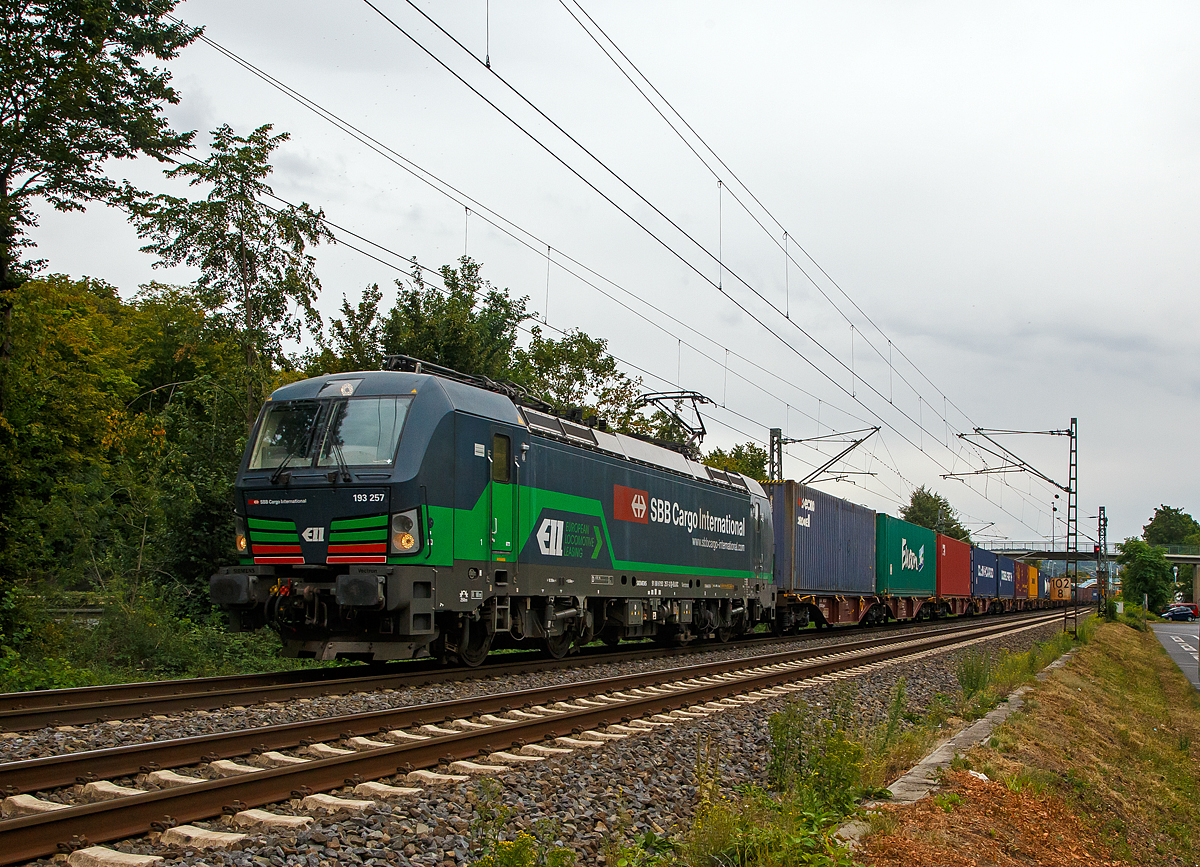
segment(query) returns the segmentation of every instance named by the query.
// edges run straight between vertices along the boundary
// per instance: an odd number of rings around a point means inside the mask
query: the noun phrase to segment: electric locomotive
[[[211,599],[228,612],[234,630],[270,625],[280,633],[288,656],[390,660],[431,655],[476,666],[494,646],[539,642],[555,657],[598,638],[614,645],[623,638],[646,637],[681,643],[711,635],[726,640],[774,618],[772,511],[766,492],[753,478],[709,468],[670,448],[558,413],[509,386],[402,357],[391,357],[383,370],[321,376],[284,386],[272,393],[259,414],[237,477],[235,517],[238,564],[220,569],[210,580]]]

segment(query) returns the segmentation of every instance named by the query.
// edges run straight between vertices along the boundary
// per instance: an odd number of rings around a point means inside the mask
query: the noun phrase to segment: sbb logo
[[[649,523],[649,492],[614,484],[613,499],[614,504],[613,511],[615,520],[620,520],[645,524]]]

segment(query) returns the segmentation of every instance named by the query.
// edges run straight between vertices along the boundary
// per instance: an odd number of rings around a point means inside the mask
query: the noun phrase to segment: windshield
[[[346,465],[391,465],[394,461],[401,431],[410,400],[406,397],[370,397],[345,400],[334,403],[318,457],[317,466],[337,466],[340,462]]]
[[[308,464],[312,442],[311,432],[321,407],[316,401],[298,401],[273,405],[269,408],[263,421],[250,460],[249,469],[273,469],[288,461],[289,466]]]

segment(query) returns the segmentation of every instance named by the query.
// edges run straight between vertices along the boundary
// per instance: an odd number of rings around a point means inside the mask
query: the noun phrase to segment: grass
[[[57,617],[46,601],[8,594],[0,598],[0,618],[10,624],[0,639],[0,693],[177,678],[189,678],[330,665],[282,657],[280,639],[268,629],[250,633],[228,633],[218,613],[199,619],[175,610],[169,599],[148,592],[122,600],[108,602],[99,616],[91,621]]]
[[[1200,737],[1200,697],[1153,636],[1122,622],[1102,625],[1095,640],[1082,648],[1072,663],[1037,688],[1035,701],[1022,714],[1014,714],[988,745],[972,752],[967,760],[990,777],[1003,780],[1011,789],[1060,794],[1096,827],[1100,836],[1112,844],[1116,856],[1138,864],[1194,864],[1200,836],[1195,820],[1200,794],[1200,751],[1194,745]]]

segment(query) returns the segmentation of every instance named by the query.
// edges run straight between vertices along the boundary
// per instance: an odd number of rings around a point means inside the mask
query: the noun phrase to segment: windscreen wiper
[[[298,456],[296,452],[289,451],[285,458],[274,471],[270,477],[270,483],[273,485],[278,483],[280,476],[293,458]],[[290,482],[290,473],[288,479]]]
[[[348,482],[352,481],[352,477],[347,464],[340,444],[335,441],[333,445],[333,453],[338,465],[338,472],[331,474],[331,481],[334,481],[339,473],[343,481]]]

